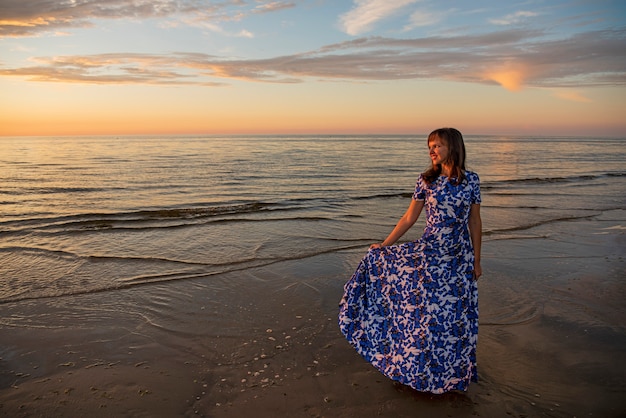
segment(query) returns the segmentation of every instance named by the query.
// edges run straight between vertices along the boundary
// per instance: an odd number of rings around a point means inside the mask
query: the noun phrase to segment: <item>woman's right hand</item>
[[[369,250],[378,249],[382,248],[384,246],[380,243],[376,243],[371,245],[370,244]]]

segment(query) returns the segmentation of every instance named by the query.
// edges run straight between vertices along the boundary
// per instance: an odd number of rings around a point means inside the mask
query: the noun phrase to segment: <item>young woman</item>
[[[480,262],[482,220],[480,216],[480,186],[478,174],[465,170],[465,149],[462,134],[454,128],[441,128],[432,132],[427,138],[432,166],[419,176],[409,208],[386,239],[381,244],[373,244],[344,288],[344,294],[340,304],[339,324],[342,332],[359,353],[386,376],[421,391],[439,394],[453,390],[466,391],[470,381],[477,381],[476,362],[476,350],[478,327],[477,279],[482,273]],[[398,245],[393,245],[415,223],[424,208],[426,216],[426,225],[422,236],[417,240]]]

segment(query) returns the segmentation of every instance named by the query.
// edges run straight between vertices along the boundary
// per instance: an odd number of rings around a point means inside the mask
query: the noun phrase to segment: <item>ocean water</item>
[[[222,274],[270,265],[287,260],[302,260],[323,254],[345,251],[364,252],[368,245],[385,237],[408,206],[416,178],[429,165],[425,135],[408,136],[263,136],[0,138],[0,304],[117,290],[140,286],[197,280],[210,281]],[[466,136],[467,166],[481,177],[483,203],[481,207],[485,241],[506,240],[549,234],[550,226],[562,221],[593,217],[626,207],[626,138],[531,137],[513,136]],[[403,241],[420,237],[423,219],[403,237]]]

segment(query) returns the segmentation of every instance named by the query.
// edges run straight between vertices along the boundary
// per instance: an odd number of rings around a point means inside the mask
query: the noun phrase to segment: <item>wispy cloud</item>
[[[212,57],[202,54],[175,54],[163,55],[141,54],[127,54],[106,54],[75,56],[64,56],[32,59],[37,65],[23,68],[9,69],[0,69],[0,75],[9,76],[23,76],[34,81],[98,84],[141,84],[164,85],[193,85],[216,86],[225,85],[224,82],[205,80],[200,73],[210,67],[201,68],[195,63],[209,61]]]
[[[295,7],[295,3],[291,2],[279,1],[272,1],[265,4],[258,5],[254,8],[253,13],[265,13],[277,11]]]
[[[523,30],[513,30],[468,36],[395,39],[378,37],[362,38],[331,45],[306,53],[262,59],[237,60],[197,53],[147,54],[106,54],[79,56],[41,57],[36,59],[36,65],[18,68],[0,68],[0,76],[17,76],[36,81],[90,83],[125,83],[171,85],[195,84],[209,86],[222,85],[232,79],[260,82],[287,83],[301,82],[308,79],[362,81],[413,79],[432,79],[491,84],[498,84],[514,92],[524,87],[570,88],[588,86],[626,85],[626,51],[623,47],[626,37],[626,29],[582,33],[567,39],[545,41],[542,32]]]
[[[379,21],[392,16],[407,5],[417,2],[419,0],[397,0],[393,1],[383,0],[354,0],[354,8],[340,17],[340,23],[341,27],[347,34],[354,35],[358,35],[367,32]]]
[[[405,26],[404,30],[410,30],[418,27],[429,26],[434,25],[441,21],[441,20],[445,13],[439,12],[433,12],[421,10],[417,10],[410,15],[409,20],[409,24]]]
[[[207,23],[215,25],[220,22],[241,20],[247,15],[272,12],[294,7],[294,3],[287,1],[274,1],[261,4],[257,2],[240,0],[227,0],[219,2],[204,0],[136,0],[132,1],[122,0],[70,0],[66,1],[50,0],[3,0],[0,4],[0,38],[9,37],[28,37],[51,33],[72,28],[91,27],[95,19],[126,19],[161,18],[182,19],[185,23],[200,26]]]
[[[584,96],[579,92],[571,90],[559,90],[553,92],[554,96],[564,100],[577,102],[586,103],[592,102],[592,100],[585,96]]]
[[[528,18],[534,17],[538,16],[538,13],[529,11],[517,11],[517,12],[510,14],[500,18],[490,19],[489,22],[496,25],[511,25],[518,24]]]

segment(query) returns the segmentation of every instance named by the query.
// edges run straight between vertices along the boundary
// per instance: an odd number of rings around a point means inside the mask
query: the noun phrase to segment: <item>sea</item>
[[[429,166],[426,135],[393,135],[37,137],[0,137],[0,410],[12,416],[70,416],[139,415],[142,407],[167,416],[239,416],[234,408],[270,404],[290,413],[340,415],[346,411],[381,411],[379,404],[431,411],[449,403],[462,414],[569,417],[574,416],[624,416],[624,371],[626,274],[626,138],[466,135],[467,168],[480,175],[483,225],[482,276],[479,280],[480,329],[477,353],[479,383],[470,387],[470,397],[419,398],[385,384],[345,341],[337,326],[338,305],[344,287],[371,243],[383,241],[408,207],[417,177]],[[424,226],[423,216],[401,241],[418,239]]]
[[[241,272],[286,261],[304,261],[318,255],[346,251],[361,253],[372,243],[383,240],[408,206],[418,174],[429,166],[426,135],[210,136],[46,137],[2,137],[0,145],[0,304],[121,290],[136,287],[199,280],[209,283],[224,273]],[[477,172],[481,180],[483,232],[485,242],[533,237],[559,222],[594,217],[626,207],[626,138],[467,135],[465,139],[467,151],[467,169]],[[418,239],[424,222],[422,218],[401,240]],[[13,318],[12,325],[20,326],[20,318]]]

